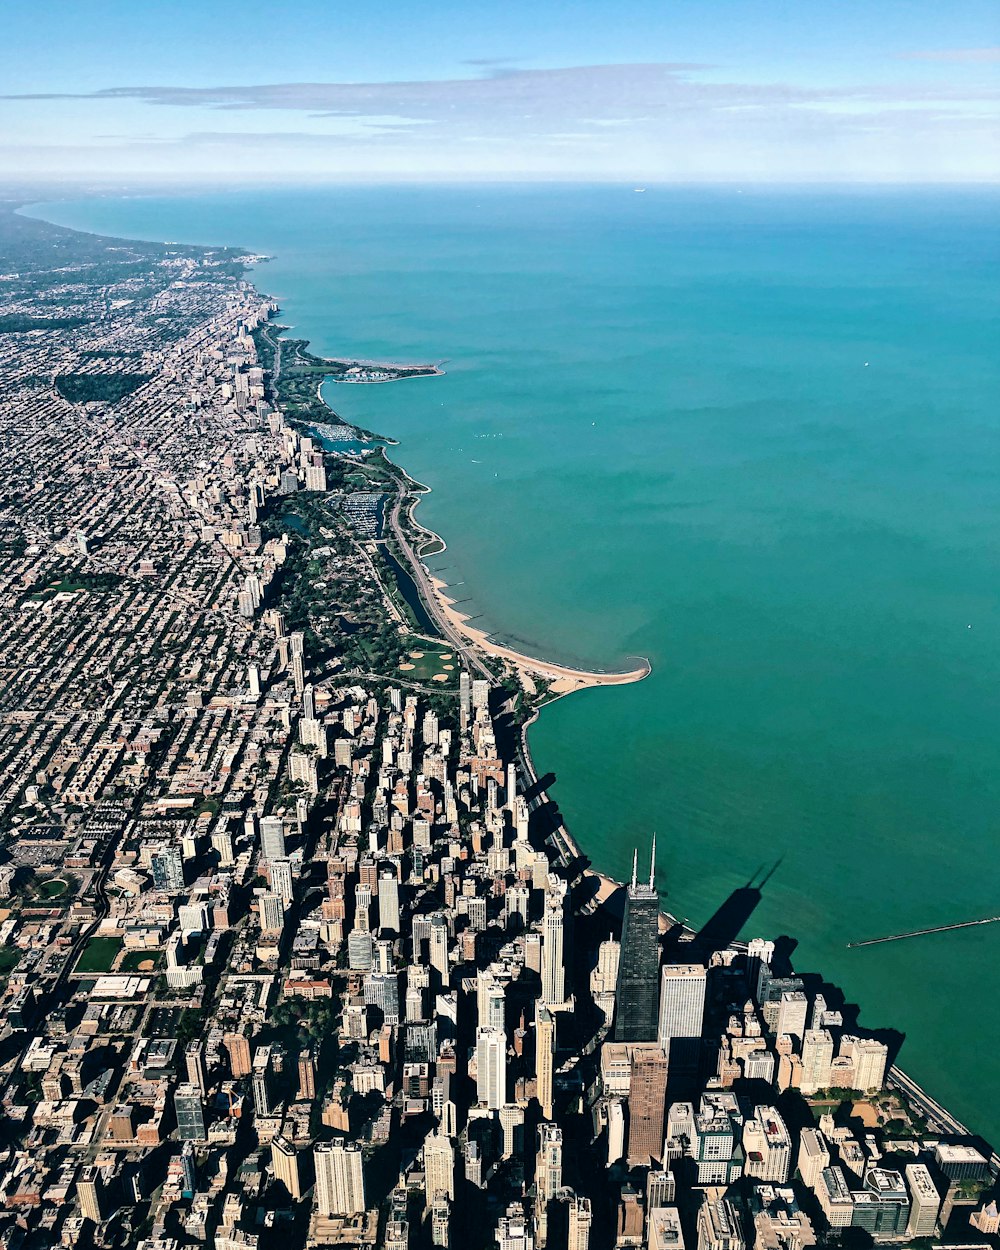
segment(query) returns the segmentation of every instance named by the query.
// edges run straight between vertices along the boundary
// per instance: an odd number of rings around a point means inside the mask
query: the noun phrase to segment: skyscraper
[[[566,1000],[564,932],[566,917],[566,882],[553,874],[549,874],[546,888],[543,921],[542,970],[542,1001],[549,1006],[561,1005]]]
[[[630,1088],[628,1099],[629,1116],[628,1157],[629,1166],[646,1166],[655,1160],[660,1160],[663,1154],[667,1080],[667,1058],[657,1043],[634,1046],[632,1054]]]
[[[477,993],[478,1023],[484,1027],[503,1029],[505,1025],[506,1008],[505,1001],[505,982],[498,980],[491,968],[481,972],[478,978]]]
[[[648,884],[637,884],[636,859],[634,855],[632,879],[627,891],[621,942],[614,1037],[616,1041],[639,1042],[653,1041],[657,1035],[657,1023],[659,956],[659,915],[658,898],[654,884],[655,860],[655,838],[654,834]]]
[[[789,990],[781,993],[779,1001],[775,1031],[777,1035],[788,1034],[801,1042],[806,1031],[809,1004],[807,996],[801,990]]]
[[[933,1237],[936,1231],[938,1211],[941,1205],[941,1200],[928,1169],[923,1163],[908,1163],[905,1168],[906,1183],[911,1197],[910,1214],[906,1232],[910,1238]]]
[[[592,1221],[591,1200],[585,1197],[575,1197],[570,1202],[569,1213],[568,1250],[589,1250],[590,1244],[590,1233]]]
[[[551,1120],[553,1111],[554,1064],[556,1049],[556,1016],[540,1002],[536,1006],[536,1082],[537,1098],[546,1120]]]
[[[380,927],[398,933],[400,929],[400,917],[398,880],[395,871],[383,871],[378,877],[378,902]]]
[[[261,851],[263,858],[270,860],[285,858],[285,840],[281,816],[274,816],[263,817],[260,822]]]
[[[264,892],[259,897],[259,909],[261,928],[263,932],[278,933],[284,928],[284,907],[280,894],[271,892]]]
[[[283,905],[288,906],[293,900],[293,882],[290,859],[286,858],[281,858],[270,861],[270,877],[271,891],[279,896]]]
[[[315,1195],[317,1211],[322,1217],[359,1214],[365,1210],[365,1193],[361,1150],[357,1144],[334,1141],[317,1145],[314,1152],[315,1172],[316,1176]]]
[[[699,1209],[697,1219],[698,1241],[699,1250],[745,1250],[746,1243],[738,1208],[734,1203],[722,1197],[711,1198],[707,1197]]]
[[[227,1033],[224,1037],[224,1043],[229,1055],[232,1077],[237,1078],[249,1075],[252,1068],[251,1052],[248,1036],[243,1033]]]
[[[767,1106],[756,1106],[752,1117],[746,1121],[743,1133],[743,1145],[745,1156],[745,1175],[767,1183],[784,1184],[789,1178],[792,1162],[791,1140],[786,1125],[775,1108]]]
[[[888,1051],[887,1045],[872,1038],[861,1038],[845,1035],[841,1039],[840,1053],[854,1064],[854,1088],[865,1093],[883,1088]]]
[[[449,936],[447,922],[443,914],[437,912],[431,917],[430,938],[430,963],[446,982],[449,977]]]
[[[536,1222],[538,1245],[545,1246],[548,1242],[549,1207],[562,1185],[563,1145],[562,1129],[551,1123],[542,1123],[539,1127],[539,1142],[536,1160],[535,1182],[536,1186]]]
[[[97,1167],[90,1165],[82,1168],[77,1181],[77,1192],[82,1216],[96,1224],[102,1223],[106,1215],[105,1208],[105,1188],[102,1175]]]
[[[202,1095],[206,1094],[207,1084],[204,1057],[204,1045],[202,1041],[195,1039],[188,1043],[185,1052],[186,1070],[189,1083],[197,1085]]]
[[[267,1117],[273,1113],[270,1076],[272,1055],[272,1051],[270,1045],[258,1046],[254,1054],[252,1074],[252,1087],[255,1113],[256,1117]]]
[[[803,1128],[800,1133],[800,1143],[797,1162],[797,1169],[806,1187],[812,1190],[816,1190],[821,1174],[830,1165],[830,1155],[823,1134],[816,1128]]]
[[[486,1027],[479,1027],[476,1034],[477,1066],[477,1091],[479,1103],[497,1111],[506,1101],[506,1037],[502,1030]]]
[[[424,1156],[425,1195],[428,1207],[437,1195],[445,1195],[450,1201],[454,1201],[455,1194],[454,1177],[454,1151],[450,1139],[444,1134],[436,1132],[430,1134],[425,1138],[423,1150]]]
[[[539,1203],[551,1201],[562,1186],[563,1144],[562,1130],[555,1124],[544,1123],[539,1126],[539,1144],[536,1161],[536,1186]]]
[[[290,1196],[297,1201],[302,1195],[297,1151],[288,1139],[279,1134],[271,1141],[272,1164],[276,1181],[283,1183]]]
[[[499,1117],[502,1136],[502,1158],[506,1159],[522,1153],[523,1147],[525,1113],[523,1108],[516,1103],[508,1103],[500,1108]]]
[[[800,1084],[800,1089],[803,1095],[811,1095],[822,1089],[829,1087],[831,1078],[831,1067],[834,1049],[833,1037],[829,1031],[824,1029],[806,1029],[802,1041],[802,1070]]]
[[[667,965],[662,968],[658,1030],[658,1041],[668,1059],[668,1069],[672,1093],[683,1092],[683,1086],[692,1082],[698,1073],[705,1002],[707,969],[700,965]]]

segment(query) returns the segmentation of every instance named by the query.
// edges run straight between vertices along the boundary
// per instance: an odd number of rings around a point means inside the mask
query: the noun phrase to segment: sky
[[[0,73],[0,180],[207,182],[532,179],[779,182],[968,182],[1000,180],[1000,0],[488,0],[153,0],[36,0],[4,7],[4,63]]]

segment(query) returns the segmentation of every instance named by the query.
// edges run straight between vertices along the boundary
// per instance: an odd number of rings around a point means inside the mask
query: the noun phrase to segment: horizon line
[[[735,174],[709,178],[686,179],[634,176],[599,177],[583,175],[533,175],[518,173],[465,176],[450,174],[410,176],[395,173],[318,177],[301,174],[274,177],[261,174],[232,177],[189,175],[178,177],[145,174],[125,175],[114,178],[52,173],[30,175],[0,173],[0,191],[22,191],[51,186],[91,187],[96,190],[118,190],[132,186],[177,187],[205,187],[220,191],[258,187],[344,187],[401,185],[412,186],[534,186],[559,185],[627,188],[634,191],[652,188],[714,187],[747,189],[868,187],[873,188],[1000,188],[1000,178],[970,177],[934,178],[853,178],[849,177],[779,178],[746,178]]]

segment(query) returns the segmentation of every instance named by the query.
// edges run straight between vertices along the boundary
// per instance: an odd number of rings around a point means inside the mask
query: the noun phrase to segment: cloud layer
[[[688,63],[616,64],[525,70],[499,62],[480,62],[469,77],[425,81],[289,83],[195,87],[155,86],[114,87],[87,94],[42,93],[2,98],[26,107],[71,99],[103,120],[93,137],[91,165],[106,164],[117,173],[138,160],[150,171],[199,172],[210,148],[215,168],[250,172],[254,153],[273,170],[322,172],[325,152],[330,176],[391,172],[470,176],[489,174],[667,178],[855,178],[872,179],[997,178],[1000,174],[999,86],[941,82],[939,68],[930,82],[862,84],[836,87],[728,80],[718,68]],[[106,122],[116,109],[145,115],[144,132],[154,116],[173,119],[157,138],[99,139],[98,134],[127,132]],[[991,64],[998,57],[996,48],[908,53],[913,61]],[[199,122],[187,127],[182,120],[195,114]]]

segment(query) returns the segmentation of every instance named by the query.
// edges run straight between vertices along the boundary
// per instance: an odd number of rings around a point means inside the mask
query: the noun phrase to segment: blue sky
[[[576,0],[449,0],[342,2],[338,0],[239,0],[38,0],[4,12],[5,57],[0,83],[0,178],[212,180],[418,178],[578,178],[634,180],[841,181],[996,181],[1000,175],[1000,0]]]

